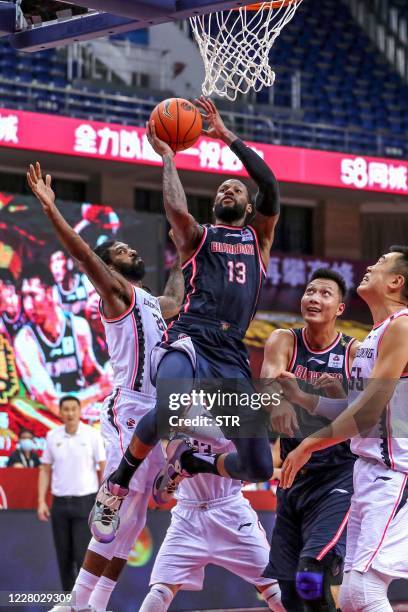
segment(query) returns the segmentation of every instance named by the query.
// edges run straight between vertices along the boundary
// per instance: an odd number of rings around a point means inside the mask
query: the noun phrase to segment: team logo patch
[[[178,337],[178,339],[182,339],[190,337],[186,334],[179,334]]]
[[[254,238],[252,232],[248,229],[246,229],[242,231],[242,242],[251,241],[253,241]]]
[[[314,357],[311,357],[307,359],[307,363],[311,363],[314,362],[320,365],[322,365],[326,362],[324,360],[318,359]]]
[[[135,419],[133,418],[128,418],[126,422],[126,427],[127,425],[128,429],[133,429],[135,427],[136,423]]]
[[[344,357],[344,355],[339,355],[334,353],[330,353],[329,358],[328,367],[335,368],[339,368],[339,369],[343,367]]]

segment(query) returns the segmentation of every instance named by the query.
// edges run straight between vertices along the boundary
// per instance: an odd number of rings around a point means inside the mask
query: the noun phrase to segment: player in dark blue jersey
[[[314,453],[290,489],[278,489],[277,516],[271,543],[270,562],[263,575],[279,580],[284,607],[291,612],[334,612],[336,608],[330,585],[341,583],[343,561],[345,554],[346,527],[353,486],[354,457],[347,441],[318,453]],[[261,377],[273,381],[271,385],[280,386],[275,379],[285,372],[292,372],[302,390],[330,397],[344,397],[351,367],[358,345],[355,340],[336,331],[336,319],[344,312],[346,287],[341,275],[327,269],[316,270],[306,287],[301,303],[302,316],[306,324],[302,329],[275,330],[267,341]],[[282,460],[306,437],[321,428],[328,421],[316,414],[310,415],[302,409],[284,400],[272,412],[271,422],[274,429],[281,434],[280,443]]]
[[[223,182],[216,193],[213,210],[216,223],[206,226],[200,225],[189,212],[186,197],[174,163],[174,153],[168,145],[157,138],[153,121],[148,126],[148,137],[153,149],[163,158],[163,189],[165,212],[174,233],[174,240],[180,254],[185,278],[186,298],[179,317],[164,336],[164,341],[154,356],[157,362],[157,407],[140,420],[132,440],[118,468],[107,480],[109,492],[105,499],[102,486],[96,502],[107,507],[113,494],[120,498],[126,495],[131,476],[160,438],[168,432],[170,419],[169,400],[172,382],[177,381],[177,393],[190,393],[194,379],[227,379],[238,393],[252,394],[253,390],[247,352],[243,342],[244,335],[255,312],[279,214],[279,197],[277,181],[269,168],[258,154],[248,147],[225,126],[214,104],[203,97],[195,103],[205,113],[209,128],[205,134],[223,141],[240,160],[259,189],[253,204],[246,186],[240,180],[230,179]],[[202,472],[251,481],[266,481],[272,475],[273,467],[267,434],[267,424],[258,411],[236,404],[231,409],[231,414],[239,415],[240,430],[233,433],[237,453],[203,456],[188,447],[184,440],[174,439],[168,446],[169,461],[161,487],[164,492],[184,476]],[[109,511],[112,534],[116,531],[116,517]]]

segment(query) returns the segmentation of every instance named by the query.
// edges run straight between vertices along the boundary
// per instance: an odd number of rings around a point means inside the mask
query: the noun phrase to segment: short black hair
[[[64,402],[69,401],[75,401],[81,408],[81,405],[80,400],[76,396],[67,394],[69,395],[62,396],[59,401],[59,408],[61,409],[62,406]]]
[[[395,267],[395,271],[402,275],[404,278],[404,286],[402,290],[402,294],[404,298],[408,300],[408,246],[400,245],[393,245],[389,248],[389,252],[394,253],[399,253],[400,255],[396,263]]]
[[[19,437],[20,437],[24,434],[30,434],[33,438],[34,436],[34,435],[32,431],[28,429],[23,427],[19,432]]]
[[[11,284],[15,285],[16,284],[16,280],[14,276],[11,272],[10,269],[4,267],[0,267],[0,281],[1,281],[7,284]]]
[[[346,298],[347,294],[347,287],[344,278],[337,272],[329,268],[319,268],[313,272],[308,282],[309,283],[317,279],[325,279],[334,281],[338,287],[342,302],[344,302]]]
[[[101,258],[104,263],[108,265],[113,263],[112,262],[110,253],[110,249],[117,243],[117,240],[106,240],[94,248],[93,251],[97,256]]]
[[[29,262],[24,265],[21,273],[19,285],[21,286],[23,281],[28,279],[39,278],[42,284],[48,287],[52,287],[55,283],[53,276],[49,268],[44,263],[40,262]]]

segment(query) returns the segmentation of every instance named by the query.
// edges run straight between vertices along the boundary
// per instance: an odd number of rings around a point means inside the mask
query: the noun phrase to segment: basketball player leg
[[[182,585],[177,585],[161,583],[154,583],[151,587],[149,592],[144,599],[138,612],[166,612],[175,596]]]
[[[139,612],[166,612],[179,589],[185,589],[197,591],[202,589],[204,580],[204,568],[209,561],[211,542],[208,536],[209,531],[206,514],[194,507],[179,502],[173,511],[170,525],[163,542],[157,554],[153,567],[150,580],[150,590],[142,604]]]
[[[308,486],[308,491],[300,506],[302,513],[302,535],[303,545],[296,574],[296,588],[307,612],[336,612],[336,605],[331,588],[332,584],[341,584],[343,565],[346,549],[346,530],[353,487],[352,465],[332,471],[328,477],[323,475],[320,479],[319,489],[312,489],[313,476],[308,477],[312,480]]]
[[[208,559],[208,563],[219,565],[254,586],[267,604],[269,609],[275,612],[285,612],[281,599],[280,587],[277,580],[263,577],[262,573],[268,561],[270,548],[265,532],[258,518],[257,514],[246,500],[240,494],[226,503],[209,509],[206,514],[208,529],[212,536],[213,545],[210,551],[211,555]]]
[[[233,426],[221,425],[225,437],[232,440],[236,448],[236,452],[224,454],[205,455],[190,449],[185,443],[171,444],[168,449],[168,466],[177,481],[182,471],[189,475],[194,475],[198,473],[210,473],[224,477],[253,482],[264,482],[271,478],[273,471],[273,463],[266,422],[264,413],[260,410],[253,410],[249,407],[243,408],[239,406],[217,407],[216,417],[233,417],[238,419],[238,425]],[[235,380],[237,388],[235,392],[251,397],[254,392],[252,384],[245,371],[233,365],[215,363],[215,370],[217,377],[227,380]],[[206,378],[206,373],[202,376],[201,370],[212,363],[207,364],[207,360],[200,355],[197,361],[197,367],[200,378]],[[227,388],[226,392],[230,394],[231,390]]]
[[[170,428],[169,419],[171,412],[169,408],[170,403],[169,390],[173,385],[165,382],[173,380],[177,381],[177,393],[190,393],[194,376],[193,366],[188,356],[183,352],[174,350],[164,356],[159,365],[157,375],[157,400],[156,407],[141,418],[137,425],[134,435],[116,471],[108,477],[109,482],[122,488],[128,488],[131,479],[136,470],[159,440],[167,434]]]
[[[284,490],[278,487],[277,495],[276,521],[273,529],[269,554],[269,559],[262,575],[266,578],[277,579],[280,587],[282,604],[286,610],[296,612],[304,612],[303,602],[296,590],[296,574],[302,543],[299,518],[292,503],[295,490]]]
[[[93,605],[96,609],[104,609],[124,567],[133,544],[145,525],[148,500],[148,495],[131,491],[124,501],[120,511],[121,528],[116,540],[109,543],[103,544],[92,538],[88,546],[84,561],[73,589],[75,593],[77,606]]]
[[[391,606],[387,596],[387,590],[393,578],[375,570],[371,567],[367,572],[361,572],[353,570],[349,572],[346,580],[345,589],[342,588],[341,592],[340,603],[342,612],[392,612],[393,608]]]
[[[390,469],[379,463],[371,463],[360,458],[356,461],[354,476],[355,488],[349,526],[359,526],[359,535],[351,551],[347,545],[346,570],[348,574],[347,581],[340,593],[340,601],[346,612],[357,610],[356,601],[358,602],[358,610],[365,612],[388,612],[392,610],[387,595],[387,589],[392,580],[398,578],[408,578],[408,563],[406,551],[408,516],[408,498],[407,475]]]
[[[194,372],[192,364],[188,356],[181,351],[173,350],[164,355],[158,367],[157,378],[158,393],[156,407],[143,416],[138,423],[129,445],[126,450],[116,470],[110,474],[99,490],[94,507],[90,516],[90,528],[93,535],[100,542],[108,543],[115,538],[119,525],[119,510],[124,498],[128,495],[130,481],[138,468],[159,441],[161,435],[165,435],[169,432],[170,402],[168,389],[175,386],[167,381],[176,380],[178,393],[190,393]]]

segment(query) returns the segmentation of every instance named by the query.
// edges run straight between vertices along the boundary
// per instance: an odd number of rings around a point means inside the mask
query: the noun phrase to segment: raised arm
[[[147,136],[148,140],[155,152],[161,156],[163,161],[163,197],[166,216],[174,232],[174,240],[183,262],[188,260],[194,252],[198,245],[202,236],[204,230],[189,212],[185,193],[180,180],[174,161],[174,153],[168,144],[159,139],[156,134],[154,121],[151,121],[146,124]]]
[[[163,318],[165,319],[169,319],[177,315],[183,302],[185,291],[183,274],[182,274],[179,255],[177,254],[176,260],[170,271],[168,279],[162,295],[157,298],[159,302]]]
[[[207,136],[220,139],[227,144],[241,161],[249,175],[257,185],[258,189],[255,201],[255,216],[252,224],[257,234],[260,244],[263,262],[267,266],[274,235],[274,231],[279,217],[280,203],[278,183],[273,173],[269,167],[259,155],[249,147],[231,131],[227,129],[217,109],[212,101],[202,96],[195,103],[206,113],[205,118],[211,128],[203,131]]]
[[[90,247],[73,229],[67,222],[56,206],[54,193],[51,186],[51,176],[47,175],[43,181],[40,163],[36,162],[35,167],[31,164],[27,175],[27,181],[34,194],[40,202],[44,212],[51,222],[61,243],[73,258],[80,263],[82,268],[109,309],[112,317],[119,316],[130,303],[133,289],[129,283],[113,273],[107,265],[94,253]]]

